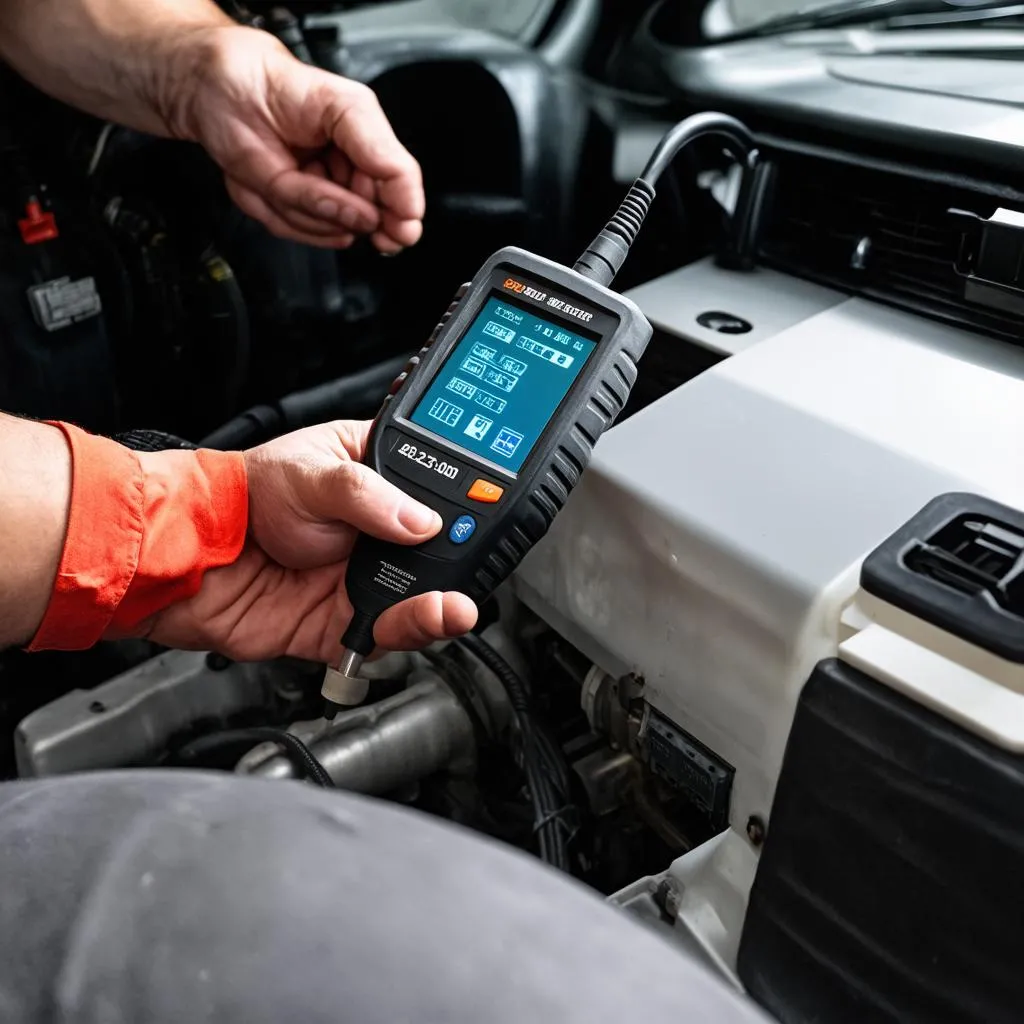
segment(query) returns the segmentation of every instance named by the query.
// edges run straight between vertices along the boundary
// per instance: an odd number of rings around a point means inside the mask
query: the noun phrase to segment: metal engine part
[[[422,672],[414,683],[400,693],[379,702],[339,714],[330,724],[323,719],[295,724],[290,731],[306,743],[339,788],[374,795],[385,795],[442,770],[470,772],[474,766],[476,741],[470,716],[438,675]],[[245,755],[236,766],[237,772],[279,779],[294,777],[295,769],[274,744],[262,744]]]
[[[276,684],[290,685],[297,670],[293,662],[234,663],[202,652],[169,651],[90,690],[74,690],[29,714],[19,724],[15,733],[16,763],[20,777],[49,776],[79,771],[145,765],[164,752],[174,736],[202,721],[222,721],[240,713],[266,704]]]

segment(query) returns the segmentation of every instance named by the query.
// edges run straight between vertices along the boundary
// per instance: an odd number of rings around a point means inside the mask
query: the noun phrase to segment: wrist
[[[104,640],[148,635],[160,612],[197,594],[208,571],[235,563],[243,551],[248,525],[248,483],[245,465],[240,453],[203,450],[139,453],[143,484],[141,510],[143,529],[136,567],[130,584],[103,633]]]
[[[150,57],[148,63],[152,70],[147,86],[149,102],[170,137],[183,141],[204,142],[203,113],[216,89],[222,88],[229,75],[231,55],[239,38],[244,36],[248,48],[247,61],[258,60],[261,53],[288,52],[277,39],[263,31],[239,25],[225,17],[224,21],[192,26],[157,44],[159,50]]]
[[[3,416],[0,423],[0,435],[4,440],[4,463],[0,475],[3,487],[4,513],[0,529],[0,562],[4,563],[6,576],[0,590],[0,647],[10,644],[23,645],[33,636],[44,616],[57,575],[68,522],[71,488],[71,457],[67,441],[58,427],[43,423]]]
[[[29,649],[83,650],[101,640],[145,634],[150,620],[161,610],[196,593],[207,570],[232,563],[242,551],[248,519],[248,495],[244,464],[239,453],[197,451],[138,454],[110,440],[61,424],[71,450],[71,480],[68,524],[48,604]]]

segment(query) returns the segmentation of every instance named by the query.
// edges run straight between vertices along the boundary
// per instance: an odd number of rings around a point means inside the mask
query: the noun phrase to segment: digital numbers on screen
[[[409,417],[426,430],[514,473],[519,470],[598,343],[493,297],[487,302]]]
[[[403,443],[398,450],[398,454],[448,479],[455,480],[460,472],[460,468],[445,461],[441,460],[410,443]]]

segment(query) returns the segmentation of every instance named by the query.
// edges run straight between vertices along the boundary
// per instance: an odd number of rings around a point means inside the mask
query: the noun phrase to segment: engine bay
[[[403,803],[531,852],[648,922],[782,1020],[1008,1019],[1020,987],[1013,961],[1024,761],[1024,347],[1024,199],[1015,170],[1020,109],[1003,105],[1012,62],[957,55],[950,41],[880,34],[872,53],[843,29],[700,46],[668,2],[619,22],[555,20],[541,41],[395,22],[389,5],[322,5],[300,16],[250,3],[245,14],[310,61],[373,85],[399,136],[423,165],[429,211],[423,243],[393,260],[357,248],[335,255],[275,239],[234,209],[202,153],[73,114],[10,77],[0,94],[3,195],[0,407],[23,415],[66,419],[141,446],[244,448],[321,419],[370,417],[457,287],[501,244],[569,263],[635,176],[664,126],[693,111],[717,109],[742,118],[758,138],[762,167],[748,194],[721,148],[697,146],[678,160],[618,285],[656,329],[629,402],[544,540],[482,611],[476,634],[417,654],[391,653],[366,664],[369,697],[327,722],[318,693],[324,667],[286,659],[246,664],[136,641],[102,644],[90,653],[0,655],[0,772],[22,779],[124,767],[198,767],[283,780],[308,774],[282,733],[301,739],[338,787]],[[25,232],[59,232],[60,251],[36,260]],[[970,62],[986,66],[988,89],[956,89]],[[486,141],[451,128],[457,118],[487,124]],[[858,103],[864,89],[889,92],[886,102]]]

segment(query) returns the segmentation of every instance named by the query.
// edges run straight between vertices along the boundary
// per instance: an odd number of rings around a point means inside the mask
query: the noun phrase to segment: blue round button
[[[461,544],[469,540],[475,531],[477,524],[475,518],[467,514],[459,517],[452,525],[449,532],[449,538],[452,543]]]

